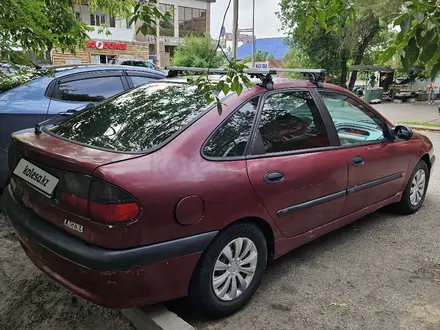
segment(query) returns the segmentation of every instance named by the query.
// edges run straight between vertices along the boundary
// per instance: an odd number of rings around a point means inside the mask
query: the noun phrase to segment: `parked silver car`
[[[123,65],[130,66],[143,67],[159,71],[164,71],[161,69],[155,64],[151,61],[143,59],[129,58],[118,58],[112,60],[111,64]]]

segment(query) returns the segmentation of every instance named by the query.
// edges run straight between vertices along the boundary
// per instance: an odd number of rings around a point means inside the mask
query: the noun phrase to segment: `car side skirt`
[[[395,195],[358,211],[323,225],[314,229],[291,238],[281,238],[275,242],[275,254],[274,258],[277,258],[298,247],[316,239],[324,235],[348,224],[383,207],[387,205],[399,202],[402,196],[402,192],[400,192]]]

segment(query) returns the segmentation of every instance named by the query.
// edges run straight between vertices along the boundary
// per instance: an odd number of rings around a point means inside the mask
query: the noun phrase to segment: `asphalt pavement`
[[[381,112],[384,116],[395,124],[399,122],[415,122],[436,124],[440,124],[440,116],[438,110],[439,105],[440,107],[440,101],[438,101],[433,105],[428,105],[427,102],[405,103],[387,103],[374,105],[372,106]]]
[[[253,330],[282,329],[440,329],[440,171],[438,162],[435,166],[424,205],[418,213],[410,216],[401,216],[382,210],[370,215],[298,249],[275,261],[267,270],[259,290],[247,306],[235,315],[219,320],[207,320],[192,310],[188,310],[184,300],[172,302],[167,306],[197,329]],[[440,134],[427,133],[436,147],[440,151]]]
[[[209,320],[188,308],[185,300],[171,302],[166,305],[198,330],[237,329],[241,330],[282,329],[440,329],[440,160],[434,169],[424,206],[417,214],[404,217],[384,211],[377,212],[291,252],[269,266],[259,290],[251,301],[242,311],[222,320]],[[5,218],[0,213],[0,310],[0,329],[134,329],[134,324],[117,311],[99,307],[79,298],[44,275],[30,262],[19,245],[13,232]],[[436,121],[440,119],[436,106],[405,104],[390,104],[375,106],[392,121]],[[426,132],[439,152],[436,157],[440,159],[440,134]]]

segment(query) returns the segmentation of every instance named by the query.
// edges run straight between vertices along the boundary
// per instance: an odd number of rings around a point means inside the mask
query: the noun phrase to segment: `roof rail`
[[[322,87],[322,82],[327,72],[325,69],[303,69],[273,68],[245,68],[244,73],[249,75],[249,76],[258,78],[262,81],[261,85],[269,89],[273,89],[273,81],[271,76],[280,73],[298,73],[309,77],[309,81],[313,83],[317,84],[318,87]],[[176,77],[181,73],[200,73],[221,74],[225,74],[228,70],[225,68],[210,68],[184,67],[176,67],[172,66],[164,68],[168,71],[168,78]]]

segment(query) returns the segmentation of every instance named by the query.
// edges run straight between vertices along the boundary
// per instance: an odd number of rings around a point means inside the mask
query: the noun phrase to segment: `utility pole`
[[[238,35],[238,12],[239,8],[238,3],[239,0],[233,0],[233,32],[232,30],[233,36],[233,47],[232,45],[233,51],[233,58],[236,59],[238,58],[238,39],[237,41]]]
[[[156,18],[156,57],[157,63],[155,64],[159,67],[161,67],[161,63],[160,48],[160,22],[158,18]]]
[[[255,68],[255,0],[253,0],[253,6],[252,29],[252,68]]]

